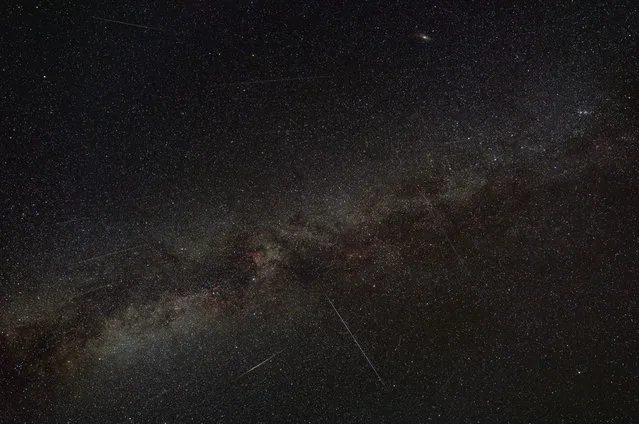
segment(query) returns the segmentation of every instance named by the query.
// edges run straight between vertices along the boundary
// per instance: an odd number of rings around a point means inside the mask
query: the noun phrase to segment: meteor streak
[[[157,31],[162,32],[162,30],[157,28],[147,26],[138,24],[132,23],[116,20],[109,19],[92,16],[93,19],[106,22],[115,23],[123,25],[131,26],[145,29],[149,29]]]
[[[334,304],[328,296],[325,296],[346,329],[352,338],[354,342],[361,352],[372,369],[383,386],[385,385],[383,380],[375,368],[372,362],[366,354],[354,335],[351,331],[347,324],[339,312],[336,308]]]

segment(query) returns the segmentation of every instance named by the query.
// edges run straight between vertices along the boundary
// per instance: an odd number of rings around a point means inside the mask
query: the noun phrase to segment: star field
[[[639,384],[636,269],[639,264],[636,7],[627,2],[508,7],[484,4],[255,4],[60,4],[37,2],[5,7],[0,28],[3,115],[0,155],[0,422],[632,422],[639,415],[636,388]]]

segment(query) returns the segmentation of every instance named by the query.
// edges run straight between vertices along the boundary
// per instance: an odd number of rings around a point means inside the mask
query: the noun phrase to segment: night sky
[[[639,58],[637,51],[639,13],[632,2],[563,2],[512,7],[488,2],[269,2],[81,2],[35,1],[1,6],[0,36],[0,423],[365,423],[630,422],[639,420]]]

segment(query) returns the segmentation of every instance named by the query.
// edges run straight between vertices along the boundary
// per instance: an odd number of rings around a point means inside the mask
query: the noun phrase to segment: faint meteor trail
[[[447,241],[451,249],[457,258],[462,269],[464,271],[468,278],[472,278],[469,270],[461,256],[455,247],[442,224],[440,226],[442,233]],[[423,197],[427,205],[435,223],[441,222],[435,209],[431,202],[424,195]]]
[[[375,368],[373,364],[366,354],[354,335],[341,315],[336,308],[334,304],[328,296],[326,296],[327,299],[343,324],[351,336],[357,346],[365,358],[372,369],[383,386],[385,385],[383,380]]]
[[[242,378],[245,375],[251,372],[261,366],[272,360],[277,355],[283,351],[281,350],[280,350],[261,362],[251,368],[243,373],[239,376],[236,378],[238,379]]]
[[[157,31],[162,32],[162,30],[160,29],[148,26],[132,23],[122,21],[103,18],[92,16],[93,19],[102,21],[107,22],[130,26]]]
[[[324,80],[333,79],[336,77],[330,76],[313,76],[309,77],[292,77],[288,78],[268,79],[264,79],[254,80],[222,83],[217,86],[233,86],[246,85],[269,84],[273,83],[294,82],[298,82],[318,80]]]
[[[79,261],[71,266],[79,265],[99,260],[108,257],[116,255],[130,251],[138,249],[147,245],[147,243],[142,243],[129,248],[127,248],[108,253],[100,255],[95,256],[84,260]]]

